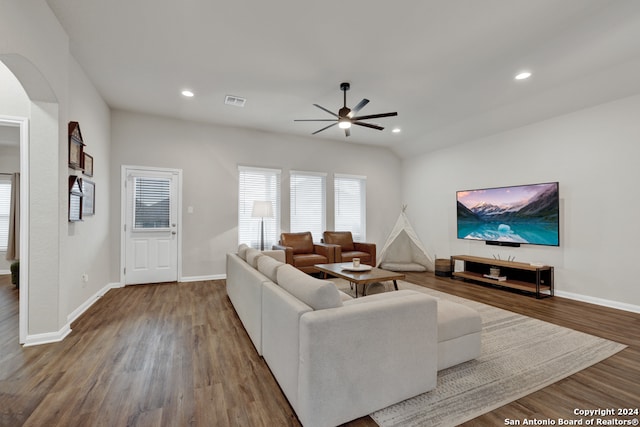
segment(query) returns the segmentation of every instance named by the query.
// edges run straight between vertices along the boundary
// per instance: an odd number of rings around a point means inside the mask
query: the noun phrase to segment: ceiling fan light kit
[[[384,127],[374,124],[363,122],[363,120],[386,117],[397,116],[397,112],[384,113],[359,116],[354,115],[370,102],[365,97],[352,109],[348,108],[346,102],[346,93],[350,88],[350,84],[346,82],[340,83],[340,88],[343,92],[343,107],[339,110],[337,114],[317,104],[312,104],[316,107],[326,112],[335,117],[334,119],[298,119],[293,121],[325,121],[334,122],[312,133],[314,135],[332,127],[338,124],[339,128],[344,129],[346,138],[350,135],[350,129],[352,125],[356,125],[370,128],[382,131]]]

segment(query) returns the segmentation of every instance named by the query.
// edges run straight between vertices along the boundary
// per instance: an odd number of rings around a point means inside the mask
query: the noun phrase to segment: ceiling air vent
[[[228,105],[239,107],[244,107],[246,102],[246,98],[236,97],[238,96],[227,95],[225,98],[225,104]]]

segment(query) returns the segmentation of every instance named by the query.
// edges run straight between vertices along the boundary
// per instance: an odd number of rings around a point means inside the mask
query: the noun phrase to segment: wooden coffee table
[[[397,281],[405,278],[404,274],[389,271],[374,267],[370,270],[359,272],[361,271],[350,271],[344,268],[347,267],[351,267],[353,263],[334,263],[330,264],[321,264],[315,265],[315,268],[324,273],[347,280],[350,284],[355,286],[355,294],[357,299],[358,293],[357,286],[361,284],[363,285],[362,295],[366,296],[366,286],[371,283],[392,280],[393,281],[395,290],[398,290]]]

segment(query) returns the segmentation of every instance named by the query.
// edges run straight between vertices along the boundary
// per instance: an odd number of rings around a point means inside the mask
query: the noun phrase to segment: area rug
[[[624,349],[625,345],[483,304],[402,281],[398,281],[399,289],[411,289],[440,298],[454,301],[475,308],[481,315],[483,323],[481,356],[477,359],[440,371],[436,389],[370,414],[374,421],[381,426],[454,426],[472,419],[547,386],[603,360]],[[369,285],[368,294],[394,289],[391,283]],[[332,279],[340,289],[353,296],[353,292],[345,281]]]

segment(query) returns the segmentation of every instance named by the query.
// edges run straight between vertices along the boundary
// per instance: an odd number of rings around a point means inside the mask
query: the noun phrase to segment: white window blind
[[[281,170],[273,169],[239,166],[239,198],[238,221],[238,238],[239,244],[243,243],[258,249],[260,245],[260,227],[262,218],[253,218],[252,214],[254,201],[268,201],[272,202],[273,218],[264,218],[264,243],[265,249],[271,249],[272,245],[278,243],[280,231],[280,196]]]
[[[314,242],[321,242],[322,234],[326,227],[326,174],[320,173],[291,171],[290,178],[290,224],[291,232],[298,232],[311,231]]]
[[[11,181],[10,176],[6,176],[0,175],[0,251],[7,251],[8,239],[9,218],[10,212],[11,190]]]
[[[134,177],[134,229],[150,229],[169,228],[170,220],[170,211],[171,183],[170,179],[164,178]]]
[[[354,241],[366,241],[366,177],[335,174],[334,179],[335,217],[335,231],[351,231]]]

